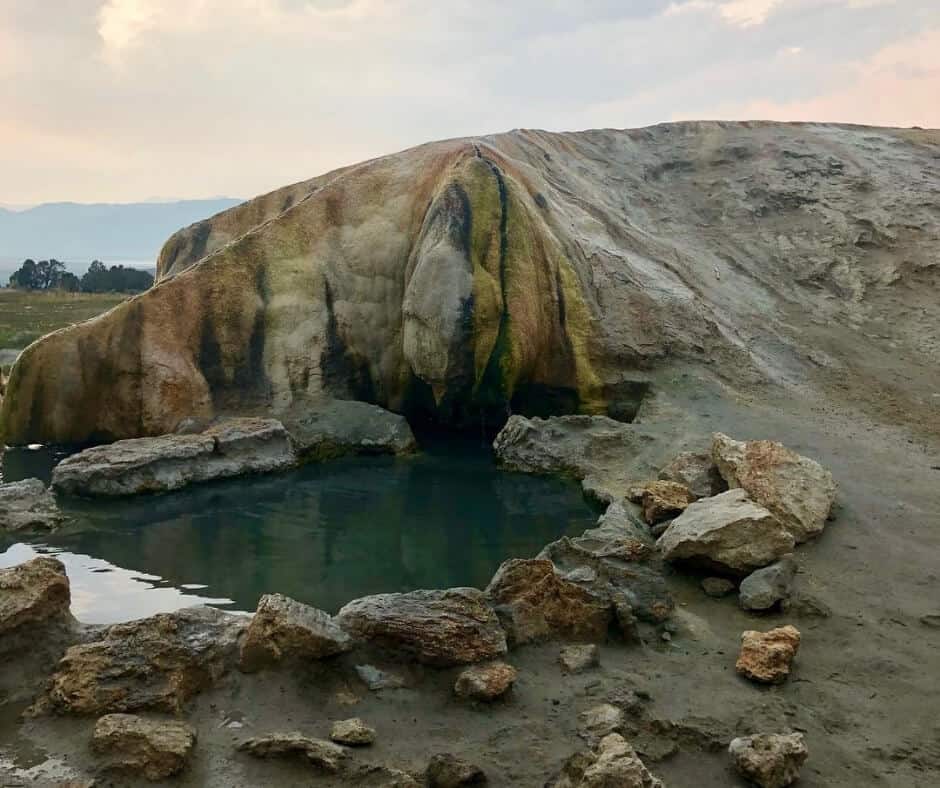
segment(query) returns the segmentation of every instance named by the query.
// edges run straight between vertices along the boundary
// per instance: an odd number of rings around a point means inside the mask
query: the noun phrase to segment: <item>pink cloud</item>
[[[773,120],[846,122],[874,125],[940,127],[940,29],[926,31],[916,36],[890,45],[879,51],[869,60],[846,67],[841,87],[805,100],[790,102],[759,100],[732,107],[721,115]]]

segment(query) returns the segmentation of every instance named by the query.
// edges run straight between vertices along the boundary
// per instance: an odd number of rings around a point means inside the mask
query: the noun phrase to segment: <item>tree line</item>
[[[109,268],[99,260],[93,261],[85,274],[80,277],[66,270],[65,263],[54,259],[35,261],[31,259],[25,260],[21,267],[9,277],[9,286],[15,289],[26,290],[101,293],[109,292],[134,293],[144,291],[153,285],[154,280],[152,275],[145,271],[121,265],[113,265]]]

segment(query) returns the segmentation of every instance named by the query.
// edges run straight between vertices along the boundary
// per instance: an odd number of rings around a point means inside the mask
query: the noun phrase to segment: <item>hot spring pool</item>
[[[63,501],[63,508],[75,520],[59,532],[24,541],[0,534],[0,567],[17,564],[39,553],[55,553],[66,565],[71,582],[73,614],[86,623],[113,623],[205,601],[237,610],[253,610],[261,593],[279,592],[333,613],[352,598],[375,593],[466,585],[483,587],[505,558],[534,556],[549,541],[592,527],[598,515],[583,498],[577,482],[498,471],[489,448],[478,440],[458,438],[425,442],[423,453],[409,458],[353,457],[305,467],[286,474],[243,478],[193,488],[173,494],[140,497],[121,502]],[[47,451],[15,451],[3,456],[5,481],[34,476],[48,478],[57,457]]]

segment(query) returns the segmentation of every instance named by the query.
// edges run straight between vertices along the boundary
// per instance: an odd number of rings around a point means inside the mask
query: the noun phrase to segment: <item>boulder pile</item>
[[[670,522],[658,539],[657,546],[665,559],[744,579],[740,585],[741,603],[745,609],[760,611],[768,610],[789,598],[797,568],[791,554],[795,545],[821,534],[835,501],[836,485],[830,473],[816,462],[772,441],[737,441],[717,432],[712,439],[709,466],[701,454],[682,454],[665,467],[663,475],[674,478],[680,477],[685,469],[695,468],[684,475],[700,492],[709,491],[708,496],[699,496]],[[716,473],[729,490],[715,494],[720,485],[711,483]]]

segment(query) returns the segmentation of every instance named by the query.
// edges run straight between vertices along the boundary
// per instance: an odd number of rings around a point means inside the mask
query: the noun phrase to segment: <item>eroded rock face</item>
[[[334,621],[329,614],[279,594],[270,594],[262,597],[249,626],[241,647],[240,668],[246,672],[253,672],[287,659],[320,659],[348,651],[352,646],[352,639]]]
[[[751,499],[771,512],[790,532],[797,544],[820,534],[824,528],[835,498],[836,485],[830,472],[813,460],[799,455],[777,442],[766,440],[741,442],[734,440],[723,434],[717,433],[713,436],[712,455],[720,472],[730,487],[743,489]]]
[[[455,694],[459,697],[488,702],[498,699],[504,695],[511,689],[517,678],[517,671],[511,666],[501,661],[489,664],[473,666],[461,672],[456,681],[454,688]]]
[[[633,487],[629,492],[629,500],[642,506],[644,519],[650,526],[680,515],[696,498],[685,485],[676,482],[659,480]]]
[[[118,496],[175,490],[191,484],[247,474],[283,470],[295,464],[296,459],[289,435],[281,422],[271,419],[239,418],[225,420],[198,434],[170,434],[157,437],[125,440],[92,448],[66,458],[53,471],[53,486],[59,493],[89,496]]]
[[[644,788],[664,788],[663,783],[649,772],[626,739],[616,733],[611,733],[602,739],[593,752],[576,754],[569,759],[557,780],[552,784],[552,788]]]
[[[656,543],[665,558],[671,561],[683,561],[736,574],[744,574],[767,565],[793,550],[794,540],[789,530],[782,526],[771,512],[750,500],[744,490],[734,489],[717,496],[700,500],[692,504],[674,520]]]
[[[161,780],[180,773],[187,763],[196,741],[195,731],[183,722],[147,720],[134,715],[122,714],[110,714],[100,718],[95,725],[91,748],[99,755],[103,766],[106,770],[123,772],[130,776],[142,775],[150,780]]]
[[[557,638],[580,640],[603,640],[613,617],[610,601],[560,576],[551,561],[546,559],[511,559],[502,564],[486,589],[487,597],[497,612],[510,642],[517,645],[540,639]]]
[[[723,480],[713,459],[710,452],[682,452],[675,457],[660,471],[659,478],[663,480],[675,482],[684,486],[697,498],[708,497],[719,494],[727,490],[727,483]]]
[[[305,460],[323,460],[350,454],[407,454],[418,449],[408,421],[404,417],[368,403],[348,400],[330,400],[311,404],[295,403],[288,412],[278,414],[289,431],[298,455]]]
[[[179,713],[187,700],[216,682],[237,660],[239,640],[248,624],[247,619],[207,607],[192,607],[169,614],[159,614],[149,618],[109,627],[98,633],[96,639],[69,647],[52,677],[46,695],[37,702],[34,712],[50,711],[90,714],[152,710]]]
[[[808,756],[808,751],[802,733],[789,734],[760,734],[732,739],[728,748],[735,767],[741,776],[762,788],[784,788],[799,780],[800,771]]]
[[[341,609],[336,618],[337,623],[354,638],[412,657],[425,664],[444,666],[478,662],[500,656],[507,651],[505,635],[494,612],[481,591],[471,588],[454,588],[445,590],[421,590],[407,593],[374,595],[354,600]]]
[[[54,496],[40,479],[29,479],[0,485],[0,530],[17,531],[32,529],[41,529],[52,530],[59,526],[66,519],[58,507]]]
[[[743,633],[740,653],[736,665],[737,672],[747,678],[760,683],[782,683],[789,676],[791,665],[798,651],[801,640],[801,634],[792,624],[765,632],[748,630]]]
[[[70,619],[70,587],[64,565],[57,559],[50,556],[41,556],[8,569],[0,569],[0,652],[5,651],[5,642],[10,640],[10,635],[57,623],[67,623]]]
[[[328,741],[308,737],[298,732],[280,732],[251,738],[238,745],[238,750],[259,758],[302,757],[316,767],[331,773],[339,772],[349,757],[349,751],[338,745]]]

